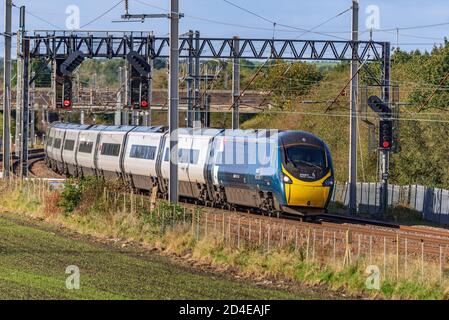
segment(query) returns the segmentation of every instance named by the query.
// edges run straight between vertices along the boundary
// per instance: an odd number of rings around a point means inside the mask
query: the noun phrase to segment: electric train
[[[284,212],[303,216],[318,215],[326,212],[334,187],[334,174],[331,155],[328,147],[322,140],[310,133],[299,131],[247,130],[236,130],[201,128],[184,128],[178,130],[178,189],[180,198],[189,198],[200,204],[228,208],[243,207],[271,214]],[[45,144],[46,164],[53,170],[63,175],[75,177],[98,176],[107,180],[122,179],[128,183],[136,190],[146,192],[157,192],[158,197],[167,198],[170,161],[169,137],[167,128],[162,126],[122,126],[84,125],[65,123],[52,123],[49,127]]]

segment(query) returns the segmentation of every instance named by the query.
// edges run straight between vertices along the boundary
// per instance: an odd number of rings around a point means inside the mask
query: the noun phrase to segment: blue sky
[[[187,16],[181,20],[180,33],[193,29],[201,31],[202,36],[219,37],[229,37],[234,36],[264,38],[273,36],[273,27],[271,23],[232,6],[221,0],[180,0],[181,11]],[[350,7],[351,0],[318,0],[312,1],[290,0],[231,0],[232,2],[249,9],[271,21],[290,26],[289,28],[278,26],[275,33],[276,38],[296,38],[303,33],[293,28],[310,29]],[[370,5],[378,5],[380,12],[380,29],[387,29],[449,22],[449,0],[360,0],[360,29],[365,31],[366,7]],[[54,26],[27,14],[27,30],[43,29],[55,29],[55,25],[65,30],[66,7],[74,4],[80,7],[80,24],[84,25],[113,6],[119,0],[14,0],[16,6],[25,5],[32,14],[50,22]],[[395,31],[374,31],[374,40],[391,41],[393,46],[399,41],[401,47],[408,50],[416,48],[430,49],[435,42],[440,43],[448,33],[449,25],[439,27],[405,30],[400,30],[398,39]],[[148,21],[144,23],[113,23],[112,20],[118,20],[125,9],[123,5],[119,6],[103,17],[85,28],[87,30],[135,30],[154,31],[156,35],[162,36],[168,34],[168,21],[164,19]],[[314,30],[318,32],[328,32],[335,37],[349,38],[350,20],[350,11]],[[130,0],[130,13],[162,13],[163,11],[143,4],[152,5],[168,9],[169,0]],[[314,33],[307,33],[300,38],[305,39],[322,39],[327,37]],[[1,0],[0,14],[2,18],[0,22],[0,30],[4,31],[4,4]],[[17,29],[18,9],[13,9],[14,23],[13,29]],[[370,36],[366,31],[360,38],[366,39]],[[200,19],[208,19],[225,23],[208,22]],[[4,42],[0,39],[0,49]]]

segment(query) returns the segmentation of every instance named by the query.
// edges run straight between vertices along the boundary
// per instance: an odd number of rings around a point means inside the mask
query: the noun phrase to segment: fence
[[[254,215],[248,215],[205,207],[200,209],[195,206],[172,206],[164,202],[153,209],[153,203],[149,197],[132,193],[111,191],[104,188],[103,192],[93,195],[94,199],[99,199],[106,204],[105,210],[115,215],[132,216],[140,223],[149,224],[154,227],[147,230],[161,236],[172,230],[176,234],[187,231],[197,242],[205,241],[236,250],[246,249],[269,253],[278,250],[283,250],[297,257],[300,261],[329,267],[337,270],[350,265],[358,264],[364,268],[368,266],[377,266],[382,280],[408,280],[444,284],[449,280],[446,273],[449,255],[449,238],[428,237],[392,230],[363,229],[356,226],[350,228],[343,225],[330,226],[325,224],[313,224]],[[28,210],[30,204],[46,206],[51,205],[53,189],[57,188],[50,180],[32,179],[27,180],[12,179],[1,185],[0,191],[5,193],[9,190],[20,193],[24,208]]]
[[[389,185],[388,189],[389,197],[389,207],[395,207],[400,206],[414,210],[422,214],[423,219],[449,225],[449,190],[437,188],[433,188],[417,185],[403,186],[393,185]],[[357,183],[357,195],[358,211],[375,215],[380,214],[380,205],[381,183]],[[347,206],[349,201],[348,187],[348,183],[336,183],[333,195],[331,201],[335,204],[339,203]]]

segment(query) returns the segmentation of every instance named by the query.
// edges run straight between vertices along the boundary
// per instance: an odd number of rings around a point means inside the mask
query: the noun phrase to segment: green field
[[[30,222],[22,218],[8,214],[0,216],[0,299],[311,299],[319,297],[297,289],[291,292],[263,287],[215,274],[191,269],[165,257],[136,248],[122,249],[116,246],[105,244],[38,222]],[[80,290],[67,290],[65,283],[68,276],[65,272],[68,265],[77,265],[80,270]]]

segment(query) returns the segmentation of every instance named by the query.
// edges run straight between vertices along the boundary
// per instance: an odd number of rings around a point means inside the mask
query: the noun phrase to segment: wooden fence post
[[[343,266],[349,266],[352,262],[351,254],[351,250],[352,238],[351,232],[349,229],[346,231],[345,244],[345,253],[344,257]]]
[[[400,248],[399,244],[400,238],[399,240],[399,235],[397,232],[396,237],[396,244],[397,242],[396,251],[396,281],[398,281],[399,277],[399,270]]]

